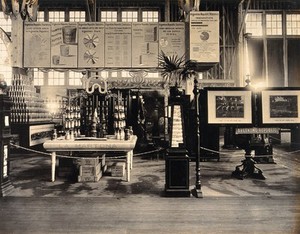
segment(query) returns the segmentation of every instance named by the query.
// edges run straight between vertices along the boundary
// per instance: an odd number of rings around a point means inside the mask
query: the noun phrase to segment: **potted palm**
[[[185,55],[184,55],[180,57],[177,55],[172,55],[170,56],[166,55],[162,50],[159,56],[159,66],[161,69],[161,74],[163,78],[165,83],[170,87],[170,95],[175,95],[175,96],[183,94],[182,86],[184,82],[194,76],[196,73],[194,69],[194,62],[190,60],[185,61]]]

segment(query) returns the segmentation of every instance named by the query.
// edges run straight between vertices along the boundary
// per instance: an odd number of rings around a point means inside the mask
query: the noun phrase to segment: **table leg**
[[[132,171],[133,165],[133,151],[130,151],[130,168]]]
[[[131,164],[130,160],[131,158],[130,151],[126,153],[126,181],[129,182],[130,180],[130,169],[131,171],[130,166],[131,168],[130,164]]]
[[[51,178],[53,183],[55,180],[55,175],[56,161],[56,152],[52,152],[51,155],[51,164],[52,168],[51,173],[52,171],[52,176]]]

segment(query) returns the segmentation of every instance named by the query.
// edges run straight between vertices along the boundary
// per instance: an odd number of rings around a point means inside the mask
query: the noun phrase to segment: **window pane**
[[[287,35],[300,35],[300,14],[287,14],[286,21],[286,25]]]
[[[117,11],[101,11],[101,22],[117,22]]]
[[[137,11],[122,11],[122,22],[137,22],[138,20],[138,16]]]
[[[65,84],[64,79],[65,81],[64,76],[65,78],[64,72],[59,72],[53,71],[48,73],[48,85],[63,85]]]
[[[49,11],[49,22],[64,22],[65,20],[65,12],[63,11]]]
[[[142,14],[142,22],[157,22],[159,21],[158,16],[158,11],[143,11]]]
[[[82,73],[81,72],[77,72],[69,71],[69,85],[76,86],[81,86],[82,84],[81,80],[82,76]]]
[[[282,35],[282,15],[280,14],[267,14],[266,17],[267,32],[266,30],[267,35]]]
[[[85,11],[70,11],[69,17],[69,21],[72,22],[84,22],[86,21],[85,16]]]
[[[254,36],[262,36],[262,13],[248,13],[246,19],[246,33],[250,33]]]
[[[39,71],[38,69],[34,69],[34,85],[36,86],[40,86],[44,85],[44,72]]]

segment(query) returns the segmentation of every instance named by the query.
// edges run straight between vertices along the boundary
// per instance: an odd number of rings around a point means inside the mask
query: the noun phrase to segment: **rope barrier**
[[[51,156],[51,154],[31,149],[17,145],[10,143],[10,145],[16,148],[18,148],[27,151],[35,153],[44,155]],[[158,149],[150,151],[143,152],[135,154],[133,154],[134,158],[136,156],[140,156],[149,154],[162,151],[165,148],[158,148]],[[56,157],[64,158],[77,159],[79,158],[78,156],[65,155],[61,155],[57,154]],[[121,155],[117,156],[109,157],[111,159],[119,159],[126,158],[127,155]],[[95,157],[79,157],[83,159],[90,159]]]
[[[44,155],[51,156],[51,154],[31,149],[17,145],[10,143],[10,145],[16,148],[23,149],[23,150],[35,153]],[[134,157],[139,156],[147,155],[148,154],[157,153],[166,149],[162,148],[161,146],[160,148],[153,150],[139,153],[133,154]],[[203,147],[200,146],[200,149],[202,149],[206,151],[223,155],[231,156],[232,154],[233,153],[221,152],[223,151],[218,151]],[[57,154],[56,156],[62,158],[78,159],[79,158],[78,156],[64,155]],[[285,155],[292,154],[300,152],[300,150],[297,150],[293,151],[280,153],[282,155]],[[108,158],[115,159],[121,159],[126,157],[126,155],[120,155],[118,156],[114,156]],[[270,157],[274,155],[255,155],[256,158],[261,157]],[[79,157],[85,159],[90,159],[95,157]],[[241,154],[241,156],[244,156],[244,154]],[[275,153],[275,154],[279,154],[279,153]]]

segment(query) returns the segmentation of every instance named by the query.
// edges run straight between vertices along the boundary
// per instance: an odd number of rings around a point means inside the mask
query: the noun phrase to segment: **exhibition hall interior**
[[[300,232],[300,57],[300,1],[295,0],[83,0],[1,0],[0,12],[0,233],[179,233],[259,233],[269,234],[278,233],[295,234]]]

